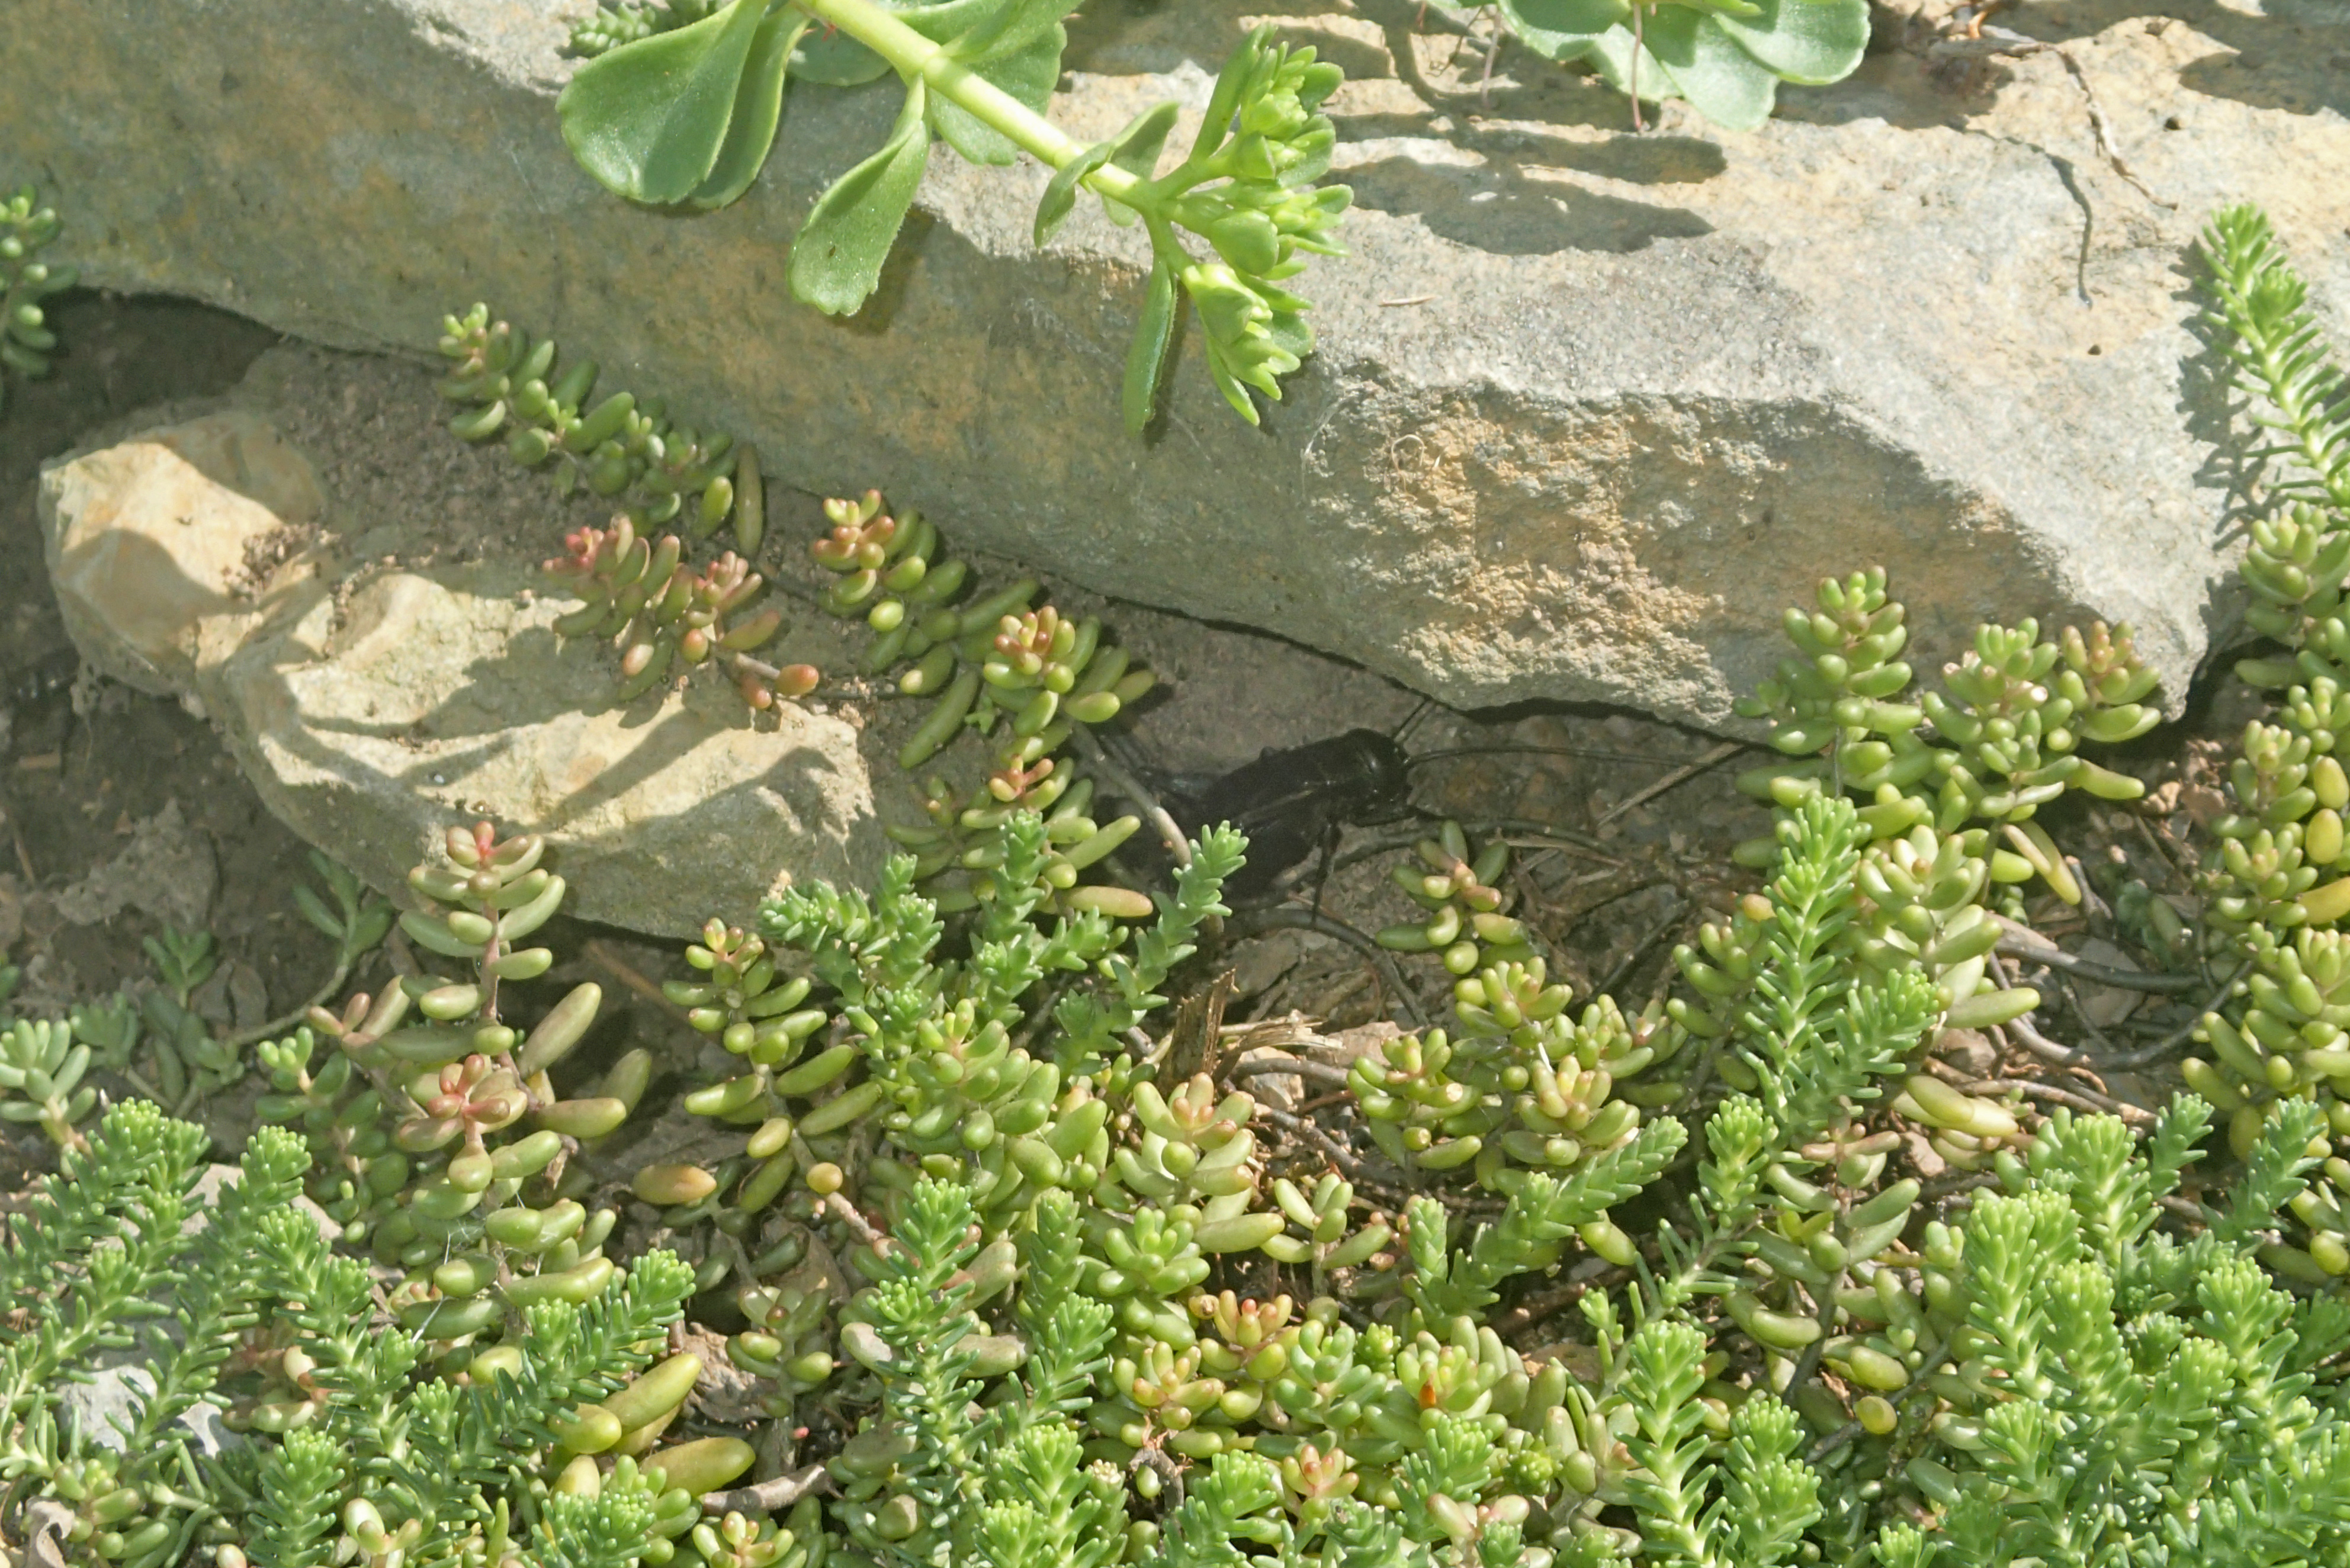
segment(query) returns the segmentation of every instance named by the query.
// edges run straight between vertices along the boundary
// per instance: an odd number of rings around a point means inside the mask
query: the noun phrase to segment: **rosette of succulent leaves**
[[[1144,224],[1153,266],[1122,381],[1127,426],[1139,433],[1155,413],[1183,304],[1195,312],[1212,381],[1244,421],[1258,422],[1253,393],[1274,400],[1313,344],[1306,301],[1285,287],[1315,254],[1337,254],[1334,231],[1351,197],[1347,187],[1324,183],[1336,132],[1319,108],[1341,82],[1340,69],[1257,28],[1232,54],[1213,88],[1200,132],[1184,156],[1160,171],[1179,109],[1171,101],[1142,112],[1119,135],[1087,147],[1056,130],[1044,114],[1059,78],[1069,0],[952,0],[905,6],[858,0],[740,0],[718,7],[696,4],[602,13],[574,33],[574,48],[588,56],[557,101],[564,137],[579,164],[608,189],[635,202],[706,210],[730,205],[749,189],[775,142],[790,82],[853,87],[895,73],[906,89],[901,110],[885,143],[826,190],[802,224],[790,252],[786,280],[795,297],[833,315],[854,313],[868,297],[920,185],[934,138],[973,164],[1004,165],[1024,151],[1055,171],[1035,218],[1035,243],[1045,244],[1087,191],[1117,223]]]
[[[1818,87],[1841,80],[1859,66],[1871,33],[1865,0],[1493,0],[1460,5],[1435,0],[1440,9],[1460,16],[1490,10],[1518,44],[1549,62],[1586,61],[1602,80],[1631,99],[1636,129],[1642,103],[1679,98],[1707,119],[1730,130],[1752,130],[1770,117],[1780,83]]]

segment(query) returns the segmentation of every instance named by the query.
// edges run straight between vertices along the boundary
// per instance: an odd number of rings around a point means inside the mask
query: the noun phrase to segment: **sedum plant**
[[[0,369],[31,379],[46,376],[57,339],[40,302],[74,286],[78,276],[74,268],[54,266],[40,258],[39,253],[54,242],[61,227],[55,208],[39,204],[36,189],[28,184],[0,203]],[[6,376],[0,376],[0,406],[5,406]]]
[[[627,498],[629,521],[639,530],[679,523],[697,542],[729,525],[742,551],[755,558],[764,535],[764,493],[755,450],[719,431],[705,434],[669,421],[660,400],[618,390],[598,400],[593,395],[600,369],[592,360],[557,368],[557,345],[492,317],[487,306],[476,303],[466,315],[444,317],[438,347],[451,371],[436,387],[444,398],[467,407],[452,421],[452,431],[469,442],[486,442],[504,431],[508,453],[524,467],[546,472],[560,494],[583,488],[602,498]]]
[[[946,913],[958,911],[993,895],[989,872],[1001,856],[993,833],[1017,811],[1045,812],[1051,848],[1048,902],[1058,908],[1095,907],[1109,913],[1148,913],[1147,901],[1123,888],[1076,886],[1077,876],[1115,851],[1141,824],[1129,815],[1102,824],[1088,815],[1093,790],[1059,753],[1076,726],[1105,725],[1154,688],[1157,677],[1106,636],[1098,618],[1069,619],[1050,605],[1031,608],[1040,585],[1027,577],[956,604],[969,584],[966,563],[945,555],[938,528],[920,513],[888,514],[880,492],[868,490],[859,500],[828,499],[824,506],[830,531],[810,545],[816,562],[836,576],[824,603],[835,615],[862,617],[876,636],[858,663],[870,675],[910,660],[895,682],[901,695],[936,700],[898,756],[908,772],[924,766],[967,728],[991,740],[992,767],[983,787],[966,799],[935,775],[924,786],[929,825],[889,828],[893,841],[916,852],[919,883]]]
[[[35,1560],[158,1568],[200,1557],[226,1566],[342,1562],[624,1563],[665,1561],[697,1522],[694,1498],[748,1463],[741,1444],[684,1444],[577,1480],[583,1415],[663,1396],[638,1374],[691,1289],[691,1272],[667,1252],[650,1251],[581,1303],[545,1302],[521,1310],[525,1332],[502,1358],[486,1352],[453,1378],[430,1376],[418,1339],[381,1330],[369,1270],[335,1253],[296,1204],[307,1156],[293,1133],[264,1127],[247,1145],[235,1179],[207,1206],[194,1195],[206,1135],[139,1100],[114,1106],[25,1213],[0,1232],[0,1282],[32,1327],[0,1339],[0,1476],[43,1500],[32,1512]],[[215,1449],[186,1419],[202,1405],[235,1399],[238,1386],[270,1376],[299,1386],[299,1395],[241,1445]],[[88,1427],[62,1397],[94,1373],[99,1355],[132,1354],[127,1409],[106,1433]]]
[[[853,87],[895,73],[906,93],[888,140],[825,191],[795,237],[786,275],[793,296],[833,315],[856,312],[871,294],[922,179],[934,139],[975,164],[1007,165],[1024,151],[1055,171],[1036,213],[1035,242],[1045,244],[1088,190],[1119,223],[1143,223],[1154,255],[1144,306],[1127,360],[1121,400],[1128,430],[1139,432],[1154,416],[1182,301],[1197,313],[1211,379],[1238,414],[1256,424],[1255,393],[1273,400],[1313,345],[1305,300],[1284,286],[1314,254],[1336,254],[1333,232],[1350,198],[1345,186],[1323,185],[1336,133],[1319,108],[1342,78],[1309,48],[1284,49],[1261,26],[1236,49],[1214,86],[1201,131],[1185,157],[1160,172],[1176,105],[1148,109],[1113,139],[1086,147],[1056,130],[1044,115],[1059,77],[1067,0],[952,0],[899,7],[862,0],[736,0],[705,14],[696,5],[596,18],[574,40],[589,57],[557,100],[565,139],[580,165],[608,189],[636,202],[707,210],[730,205],[748,191],[775,142],[790,82]]]
[[[1860,0],[1492,0],[1512,37],[1545,61],[1585,61],[1603,81],[1632,99],[1636,129],[1641,103],[1679,98],[1708,120],[1730,130],[1752,130],[1770,117],[1781,82],[1815,87],[1841,80],[1859,65],[1871,34],[1867,7]],[[1481,10],[1482,5],[1445,5],[1448,10]]]
[[[722,669],[752,710],[762,712],[816,690],[821,673],[805,663],[776,667],[757,655],[783,627],[779,610],[755,608],[767,585],[752,567],[764,536],[764,489],[754,448],[670,421],[661,402],[619,390],[591,403],[599,368],[591,360],[556,369],[556,344],[493,317],[478,303],[464,317],[444,317],[439,348],[452,368],[437,387],[443,397],[467,406],[451,423],[454,434],[477,444],[507,431],[506,451],[522,466],[546,471],[563,495],[579,489],[624,504],[606,528],[582,527],[566,536],[564,556],[546,560],[546,572],[582,602],[555,623],[559,637],[605,639],[620,653],[617,700],[625,702],[704,666]],[[740,549],[697,562],[694,548],[729,526]],[[680,524],[683,535],[652,530]]]

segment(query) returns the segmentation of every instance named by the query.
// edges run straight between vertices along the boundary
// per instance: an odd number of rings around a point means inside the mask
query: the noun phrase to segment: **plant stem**
[[[841,29],[879,54],[903,77],[918,78],[1057,171],[1083,155],[1086,149],[1032,109],[949,56],[944,47],[929,39],[871,0],[791,0],[818,21]],[[1145,182],[1116,165],[1105,165],[1084,177],[1083,184],[1102,195],[1136,206],[1135,193]]]

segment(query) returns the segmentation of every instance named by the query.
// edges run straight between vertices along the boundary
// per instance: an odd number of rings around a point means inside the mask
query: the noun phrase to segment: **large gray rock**
[[[1311,0],[1281,20],[1350,71],[1334,108],[1360,209],[1346,229],[1354,254],[1308,275],[1323,348],[1260,432],[1237,424],[1189,362],[1163,432],[1130,442],[1112,413],[1124,336],[1139,299],[1138,239],[1086,213],[1045,255],[1025,239],[1043,170],[973,171],[941,151],[879,298],[855,321],[826,320],[785,296],[785,245],[820,187],[878,142],[896,101],[889,87],[795,96],[780,155],[736,209],[693,218],[628,210],[569,162],[552,114],[565,26],[588,0],[15,0],[0,66],[0,148],[51,182],[92,282],[197,296],[329,344],[426,346],[443,310],[476,298],[760,442],[769,472],[818,493],[883,484],[981,545],[1135,598],[1282,631],[1464,705],[1535,698],[1613,700],[1711,724],[1777,655],[1776,616],[1822,573],[1884,562],[1934,649],[1986,616],[2095,614],[2130,620],[2176,699],[2219,624],[2229,494],[2214,355],[2194,337],[2181,251],[2212,205],[2247,196],[2267,204],[2329,301],[2350,299],[2350,184],[2340,11],[2262,18],[2211,0],[2178,0],[2175,21],[2116,0],[2008,14],[2069,48],[2157,205],[2100,156],[2082,87],[2054,53],[1963,68],[1890,47],[1838,88],[1784,93],[1786,115],[1753,135],[1721,135],[1669,111],[1661,130],[1630,135],[1621,100],[1571,73],[1504,54],[1489,97],[1445,64],[1452,39],[1412,34],[1413,0]],[[1059,119],[1080,138],[1105,134],[1156,97],[1200,103],[1244,8],[1190,0],[1081,22]]]

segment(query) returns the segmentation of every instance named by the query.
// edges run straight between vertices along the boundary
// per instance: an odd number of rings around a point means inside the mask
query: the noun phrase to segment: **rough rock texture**
[[[452,514],[471,524],[460,499],[425,488],[410,514],[352,515],[348,498],[325,495],[308,463],[256,410],[235,407],[144,434],[48,468],[40,497],[51,571],[76,640],[99,670],[151,691],[192,696],[217,722],[273,813],[380,887],[393,888],[447,825],[479,815],[550,835],[571,885],[567,912],[668,937],[694,933],[712,912],[741,920],[784,877],[864,878],[882,846],[855,725],[808,706],[754,722],[729,689],[706,682],[617,705],[608,665],[591,643],[563,645],[549,628],[567,602],[537,597],[538,576],[515,554],[443,559],[428,530]],[[326,394],[296,374],[290,384],[314,403]],[[366,545],[358,556],[339,545],[345,532]]]
[[[2214,602],[2231,500],[2213,353],[2194,335],[2181,250],[2212,205],[2245,196],[2266,203],[2336,314],[2350,296],[2350,186],[2322,172],[2350,166],[2350,23],[2314,0],[2268,17],[2212,0],[2033,5],[2001,18],[2070,50],[1978,65],[1929,61],[1914,23],[1880,12],[1880,53],[1837,88],[1783,93],[1783,117],[1752,136],[1720,135],[1670,110],[1659,130],[1631,135],[1621,100],[1576,75],[1505,52],[1482,94],[1477,49],[1412,32],[1412,0],[1310,0],[1274,19],[1348,67],[1334,108],[1357,201],[1349,258],[1312,270],[1323,348],[1260,433],[1226,416],[1191,356],[1165,429],[1139,444],[1114,427],[1117,369],[1139,290],[1137,240],[1085,213],[1045,256],[1025,241],[1043,170],[972,171],[941,151],[879,297],[855,321],[828,321],[785,299],[784,246],[820,186],[876,144],[896,103],[889,87],[795,96],[779,156],[736,209],[689,218],[626,210],[569,163],[552,115],[564,29],[589,0],[16,0],[0,67],[0,148],[60,193],[73,257],[98,284],[196,295],[327,343],[424,347],[443,310],[477,297],[760,442],[771,474],[821,493],[883,483],[982,545],[1130,597],[1282,631],[1462,705],[1539,698],[1613,700],[1710,723],[1776,658],[1776,615],[1821,573],[1884,561],[1937,649],[1984,615],[2096,613],[2131,620],[2174,696],[2230,610]],[[1249,15],[1221,0],[1140,8],[1111,0],[1078,26],[1060,119],[1078,136],[1104,134],[1159,96],[1194,104]],[[2158,205],[2118,176],[2094,141],[2085,80]],[[380,608],[443,613],[385,589]]]

